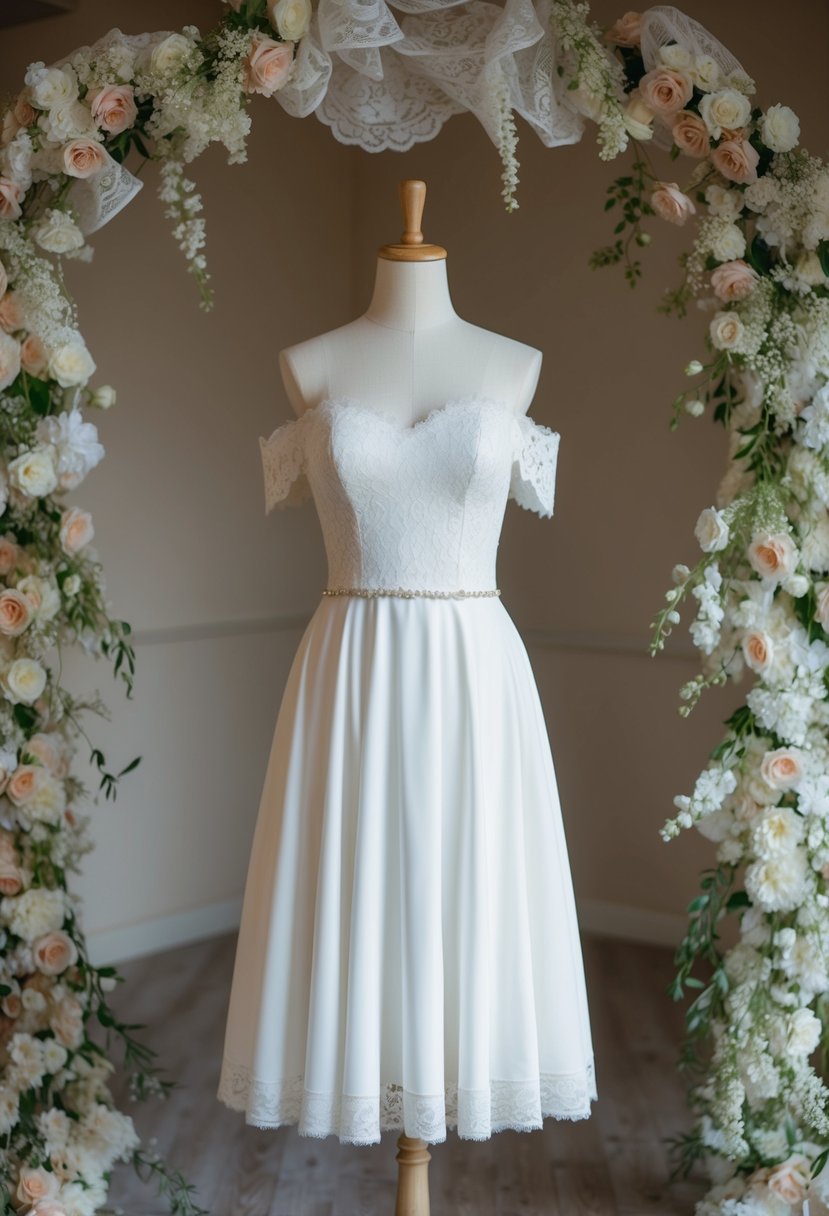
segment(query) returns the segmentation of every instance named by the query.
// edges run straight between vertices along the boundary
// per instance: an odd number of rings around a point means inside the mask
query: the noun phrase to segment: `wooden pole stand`
[[[430,1216],[429,1186],[428,1179],[428,1164],[431,1158],[425,1141],[419,1138],[412,1138],[402,1134],[398,1137],[398,1151],[395,1158],[398,1163],[398,1181],[395,1216]]]

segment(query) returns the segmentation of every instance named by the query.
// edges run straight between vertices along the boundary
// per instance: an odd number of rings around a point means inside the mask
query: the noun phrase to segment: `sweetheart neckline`
[[[308,416],[341,406],[361,414],[365,414],[394,430],[406,434],[411,434],[428,425],[436,418],[448,413],[461,406],[484,405],[493,406],[505,412],[516,421],[528,415],[517,415],[504,399],[480,393],[476,393],[450,398],[429,410],[423,417],[410,424],[406,424],[397,419],[388,416],[357,398],[347,394],[326,395],[314,406],[308,408],[299,417],[298,421]]]

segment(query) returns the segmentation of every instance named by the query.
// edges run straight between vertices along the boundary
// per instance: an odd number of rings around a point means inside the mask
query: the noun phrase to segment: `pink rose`
[[[16,806],[25,805],[35,794],[40,781],[40,775],[42,770],[31,765],[20,765],[10,778],[6,789],[6,793],[11,802]]]
[[[32,610],[29,601],[16,589],[10,588],[0,593],[0,634],[10,637],[16,637],[23,633],[30,624],[32,616]]]
[[[775,534],[759,533],[752,540],[748,548],[748,558],[751,565],[760,577],[780,582],[794,571],[797,559],[797,550],[790,536],[786,533]]]
[[[13,1019],[19,1017],[23,1008],[21,996],[17,991],[6,995],[0,1003],[0,1008],[6,1016]]]
[[[722,263],[711,274],[711,284],[715,293],[720,300],[727,302],[744,299],[751,293],[758,279],[756,272],[742,259]]]
[[[34,334],[29,334],[22,342],[20,350],[21,367],[30,375],[40,377],[45,369],[47,362],[47,356],[45,348],[40,338]]]
[[[750,183],[757,180],[756,168],[759,160],[759,155],[755,148],[744,139],[726,139],[712,152],[711,159],[714,166],[727,180],[739,183]]]
[[[18,895],[22,887],[22,874],[18,866],[12,862],[0,858],[0,895],[7,896],[13,896]]]
[[[609,28],[604,37],[606,41],[618,46],[629,47],[639,46],[641,39],[641,26],[642,14],[635,11],[628,11]]]
[[[5,536],[0,536],[0,576],[6,576],[16,567],[19,556],[19,549],[13,537],[7,535]]]
[[[682,71],[665,68],[658,68],[644,75],[639,83],[640,92],[646,104],[658,115],[669,116],[683,109],[694,93],[691,78]]]
[[[78,953],[75,944],[69,936],[63,930],[54,930],[36,939],[32,946],[32,951],[35,965],[43,974],[52,976],[60,974],[77,961]]]
[[[106,164],[107,159],[106,154],[100,143],[89,138],[81,137],[70,141],[63,147],[63,164],[64,172],[70,176],[83,179],[90,177],[102,170]]]
[[[794,788],[800,781],[802,777],[802,768],[798,756],[788,748],[780,748],[766,754],[763,759],[760,770],[762,777],[771,788],[784,791]]]
[[[17,295],[12,291],[6,291],[0,299],[0,328],[10,333],[20,329],[23,324],[23,312]]]
[[[809,1161],[804,1155],[794,1155],[772,1169],[768,1179],[768,1189],[785,1203],[791,1205],[802,1204],[806,1196],[811,1173]]]
[[[254,31],[251,40],[251,48],[246,59],[243,84],[244,91],[248,93],[258,93],[268,97],[286,84],[293,65],[294,43],[275,41],[260,31]]]
[[[656,214],[663,219],[676,225],[683,225],[690,215],[695,214],[696,209],[691,199],[680,190],[677,183],[659,183],[651,196],[650,202]]]
[[[91,541],[94,535],[94,529],[91,517],[89,513],[77,507],[72,507],[63,512],[61,519],[60,534],[60,539],[63,550],[70,556],[74,556]]]
[[[692,157],[699,159],[703,159],[708,156],[711,146],[709,133],[703,120],[695,113],[684,110],[677,114],[672,126],[672,132],[675,145],[683,152]]]
[[[769,636],[759,631],[752,631],[743,638],[742,647],[746,665],[756,672],[761,673],[767,669],[772,662],[773,654],[773,642]]]
[[[119,134],[133,125],[138,115],[132,87],[128,85],[109,85],[99,90],[89,99],[92,115],[97,124],[112,134]]]
[[[26,89],[17,98],[13,107],[13,113],[21,127],[27,127],[33,124],[36,120],[37,116],[37,112],[30,103],[26,94]]]
[[[22,210],[20,204],[23,194],[21,186],[14,180],[0,176],[0,218],[15,220],[21,216]]]
[[[38,1205],[37,1212],[41,1212],[40,1201],[54,1199],[59,1193],[59,1181],[53,1173],[40,1168],[23,1167],[20,1171],[16,1197],[21,1204]]]

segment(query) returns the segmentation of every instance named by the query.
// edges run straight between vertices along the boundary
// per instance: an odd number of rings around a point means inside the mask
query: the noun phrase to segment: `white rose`
[[[23,131],[5,148],[0,156],[0,164],[4,165],[7,176],[19,184],[23,192],[28,190],[32,182],[31,164],[34,150],[31,138],[27,131]]]
[[[746,244],[745,235],[736,224],[729,223],[714,234],[711,243],[711,252],[717,261],[724,262],[735,260],[742,258],[746,250]]]
[[[43,622],[53,619],[60,609],[60,595],[55,584],[49,580],[35,575],[29,575],[19,580],[16,589],[28,599],[36,619]]]
[[[85,383],[94,373],[96,366],[87,348],[81,340],[71,340],[52,350],[49,360],[49,374],[63,387],[73,387]]]
[[[803,898],[807,868],[806,855],[802,849],[796,848],[790,852],[767,859],[761,859],[749,865],[745,875],[745,887],[752,901],[766,911],[790,911],[799,905]]]
[[[46,131],[53,142],[62,143],[73,138],[92,134],[96,127],[88,106],[74,99],[69,101],[60,103],[53,107],[45,114],[40,117],[39,126]]]
[[[782,153],[792,150],[799,143],[800,129],[799,119],[793,110],[787,106],[778,104],[770,107],[762,118],[760,128],[761,137],[765,145],[773,152]]]
[[[699,107],[700,115],[714,138],[720,139],[723,129],[731,131],[741,128],[747,123],[751,113],[751,103],[745,95],[731,88],[712,93],[708,93],[701,99]]]
[[[20,371],[20,343],[13,337],[0,329],[0,391],[9,387],[17,377]]]
[[[116,390],[111,385],[103,385],[93,391],[90,398],[90,405],[94,407],[106,410],[115,405],[117,398]]]
[[[714,508],[708,508],[701,513],[695,527],[695,535],[703,552],[709,553],[723,550],[727,546],[730,536],[728,525],[720,512]]]
[[[702,54],[695,56],[690,72],[691,78],[694,84],[703,92],[710,92],[719,85],[721,78],[719,65],[713,56]]]
[[[821,1023],[809,1009],[800,1008],[789,1019],[788,1048],[794,1054],[809,1056],[814,1051],[820,1039],[821,1031]]]
[[[149,50],[146,61],[149,71],[161,75],[167,75],[176,72],[186,61],[192,50],[192,44],[183,34],[173,33]]]
[[[26,83],[29,87],[31,103],[41,109],[50,110],[56,106],[74,100],[78,95],[77,79],[70,68],[46,68],[41,62],[31,65],[26,74]]]
[[[45,688],[47,680],[47,673],[38,661],[27,658],[19,658],[14,661],[3,675],[2,682],[11,700],[16,703],[31,704],[41,696]]]
[[[691,54],[687,49],[676,43],[674,43],[659,48],[659,58],[662,64],[669,68],[677,70],[686,70],[692,66],[692,58]]]
[[[8,465],[9,483],[24,494],[33,498],[42,497],[52,492],[57,487],[57,474],[52,449],[48,447],[42,446],[23,453]]]
[[[84,243],[84,235],[67,213],[52,208],[44,213],[33,229],[33,235],[38,244],[46,251],[56,253],[66,253],[80,248]]]
[[[818,255],[814,250],[805,250],[800,253],[795,264],[795,274],[801,282],[811,287],[827,285],[827,278]]]
[[[712,343],[718,350],[732,350],[738,346],[744,334],[744,325],[738,314],[732,310],[717,313],[711,321],[709,327],[709,331]]]
[[[271,23],[278,32],[281,40],[298,42],[307,32],[312,14],[310,0],[272,0],[268,5],[268,12]]]

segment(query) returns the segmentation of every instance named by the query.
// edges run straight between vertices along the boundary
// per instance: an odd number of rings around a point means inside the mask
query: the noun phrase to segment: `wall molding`
[[[304,630],[310,619],[310,613],[277,615],[254,618],[227,619],[137,630],[133,634],[133,642],[139,646],[176,644],[225,638],[280,633],[294,633]],[[517,627],[527,647],[564,652],[583,652],[650,659],[647,640],[638,636],[594,630],[562,630],[550,628],[523,628]],[[662,658],[682,661],[698,661],[698,653],[690,642],[672,642],[663,654]]]
[[[183,946],[237,930],[240,920],[243,900],[240,896],[200,907],[131,923],[110,929],[92,930],[87,936],[90,959],[97,966],[123,963],[132,959]],[[675,947],[684,935],[687,920],[681,915],[625,906],[586,898],[578,902],[578,919],[582,933],[654,945]]]

